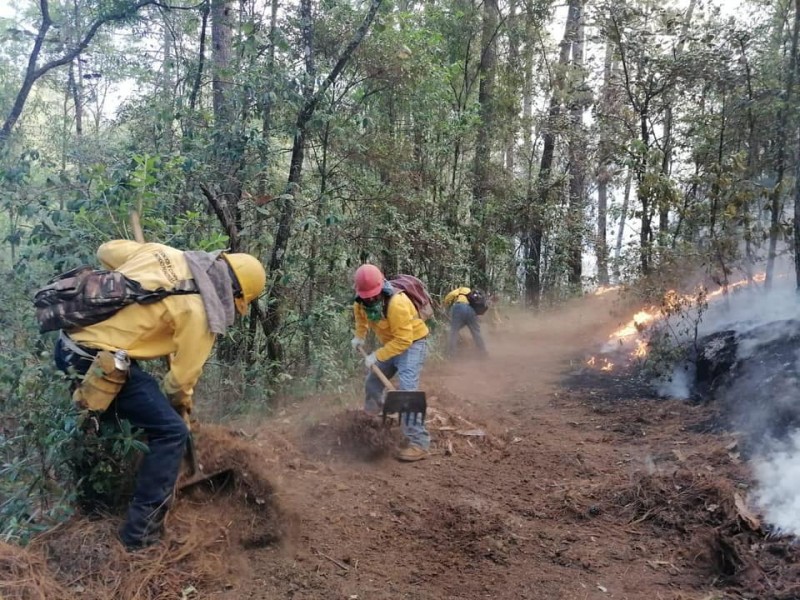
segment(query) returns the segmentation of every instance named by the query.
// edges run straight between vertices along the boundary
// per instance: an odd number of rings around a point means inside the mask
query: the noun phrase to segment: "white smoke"
[[[781,448],[774,449],[761,457],[753,461],[755,473],[759,486],[755,496],[757,505],[767,519],[780,533],[800,536],[800,431],[795,431],[784,443]]]
[[[724,297],[711,300],[700,324],[698,334],[704,335],[728,329],[743,334],[768,323],[792,319],[796,319],[800,316],[798,300],[793,284],[785,277],[775,282],[773,289],[768,292],[764,290],[763,284],[755,284],[736,290]]]
[[[775,279],[773,289],[766,291],[761,283],[741,288],[723,298],[711,301],[698,329],[699,336],[725,331],[735,331],[737,335],[736,359],[743,366],[737,370],[738,377],[725,392],[726,400],[736,413],[737,427],[748,436],[753,447],[760,449],[752,462],[757,488],[754,494],[755,503],[768,523],[781,533],[800,536],[800,430],[782,432],[780,441],[772,438],[774,424],[799,411],[800,382],[792,373],[800,373],[800,360],[797,355],[779,362],[765,358],[764,348],[768,345],[797,335],[800,306],[793,276],[780,276]]]
[[[690,398],[692,385],[695,375],[695,370],[692,364],[680,364],[675,366],[671,375],[667,378],[657,381],[655,385],[657,395],[662,398],[685,400]]]

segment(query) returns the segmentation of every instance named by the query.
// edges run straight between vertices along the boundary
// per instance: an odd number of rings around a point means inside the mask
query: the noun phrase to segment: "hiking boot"
[[[428,455],[428,451],[416,445],[411,445],[398,451],[396,458],[403,462],[413,462],[425,459]]]
[[[155,508],[150,508],[131,505],[126,521],[119,531],[120,540],[129,551],[140,550],[159,542],[165,531],[164,523],[168,507],[165,503]]]

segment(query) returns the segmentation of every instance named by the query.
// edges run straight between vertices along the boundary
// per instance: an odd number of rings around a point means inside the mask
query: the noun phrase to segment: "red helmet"
[[[377,266],[370,264],[364,264],[357,269],[354,276],[355,290],[357,295],[361,298],[371,298],[379,294],[383,286],[385,279],[383,274]]]

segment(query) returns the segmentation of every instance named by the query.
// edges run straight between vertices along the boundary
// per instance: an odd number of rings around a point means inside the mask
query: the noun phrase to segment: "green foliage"
[[[652,307],[657,312],[659,319],[651,326],[646,329],[645,336],[648,352],[639,359],[644,375],[653,379],[669,379],[675,366],[684,362],[697,349],[698,331],[708,306],[707,290],[703,286],[699,286],[690,293],[683,294],[671,289],[663,293],[658,304]]]
[[[2,413],[0,444],[0,534],[4,539],[24,541],[35,532],[51,526],[71,513],[71,503],[74,498],[74,489],[69,485],[70,479],[69,469],[65,459],[75,428],[75,418],[71,411],[64,383],[53,385],[61,379],[50,365],[46,353],[40,357],[31,357],[10,366],[5,363],[0,378],[0,386],[5,400]]]

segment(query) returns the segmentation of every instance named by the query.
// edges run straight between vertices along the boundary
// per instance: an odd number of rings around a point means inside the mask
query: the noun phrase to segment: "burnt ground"
[[[751,479],[731,433],[698,433],[715,414],[713,407],[653,399],[642,382],[614,375],[589,376],[582,367],[585,358],[617,325],[610,298],[586,298],[536,320],[510,319],[489,333],[490,360],[428,365],[424,384],[434,411],[431,427],[436,442],[430,460],[402,465],[389,457],[361,460],[324,427],[337,416],[307,414],[307,402],[288,406],[282,419],[253,432],[266,445],[274,434],[291,441],[295,449],[274,464],[282,503],[299,517],[296,539],[250,554],[250,573],[213,598],[470,599],[474,598],[535,599],[609,598],[632,599],[794,598],[796,550],[785,541],[769,541],[745,505]]]
[[[341,405],[357,408],[357,399],[319,398],[287,403],[278,417],[259,426],[238,424],[236,437],[269,480],[268,491],[235,510],[223,503],[182,498],[175,510],[176,521],[189,510],[198,511],[220,532],[203,550],[229,567],[193,581],[191,568],[178,589],[185,598],[242,599],[591,599],[655,599],[798,598],[797,551],[789,540],[770,538],[746,505],[751,478],[733,433],[711,432],[702,425],[714,417],[714,406],[653,399],[642,384],[621,376],[598,377],[582,371],[584,359],[618,324],[609,298],[591,296],[536,319],[514,316],[487,334],[491,358],[483,362],[467,359],[455,364],[429,363],[423,380],[430,404],[429,424],[435,441],[430,459],[412,464],[397,463],[389,454],[397,432],[369,431],[362,436],[367,450],[361,453],[353,442],[355,422]],[[280,541],[245,544],[260,509],[283,521]],[[134,597],[182,597],[171,591]],[[182,547],[172,534],[168,547]]]

